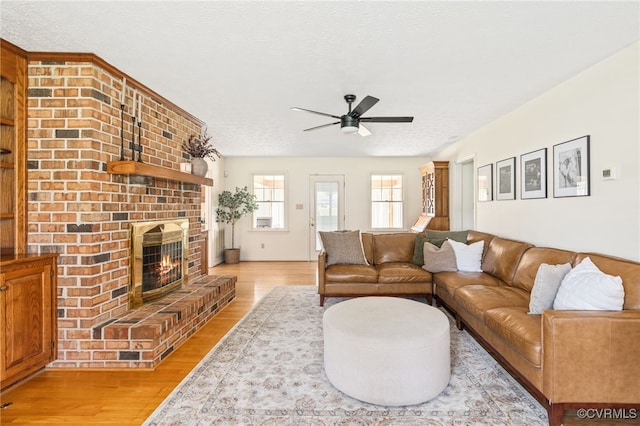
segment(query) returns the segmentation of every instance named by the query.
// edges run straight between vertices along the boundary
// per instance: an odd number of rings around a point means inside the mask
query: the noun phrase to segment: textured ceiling
[[[430,156],[443,145],[460,139],[632,43],[640,38],[639,2],[583,2],[579,1],[505,2],[335,1],[331,2],[237,1],[20,1],[0,1],[0,36],[28,51],[87,52],[95,54],[207,123],[216,146],[225,156],[303,156],[332,157],[373,156]],[[339,125],[303,133],[303,129],[335,121],[327,117],[291,110],[292,105],[342,116],[348,110],[343,95],[353,92],[360,100],[368,94],[381,99],[365,116],[413,115],[413,124],[367,123],[372,136],[341,135]]]

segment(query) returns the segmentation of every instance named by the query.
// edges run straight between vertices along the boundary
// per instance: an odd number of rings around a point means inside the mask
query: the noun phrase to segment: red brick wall
[[[32,61],[29,66],[28,129],[28,244],[30,252],[59,252],[58,283],[58,360],[51,365],[58,367],[107,367],[120,366],[104,359],[112,357],[102,340],[92,340],[92,329],[127,312],[127,297],[129,281],[129,224],[133,222],[177,218],[190,218],[189,279],[200,277],[201,234],[200,215],[200,186],[152,178],[147,182],[132,181],[128,176],[107,174],[106,163],[120,159],[120,97],[122,78],[100,62]],[[193,133],[200,134],[202,123],[185,113],[146,88],[138,87],[138,93],[142,93],[142,128],[143,162],[179,170],[179,163],[188,161],[179,145]],[[126,148],[131,140],[131,120],[133,88],[129,81],[126,91],[124,129]],[[137,366],[129,361],[122,361],[129,366]],[[131,155],[127,148],[126,159]]]

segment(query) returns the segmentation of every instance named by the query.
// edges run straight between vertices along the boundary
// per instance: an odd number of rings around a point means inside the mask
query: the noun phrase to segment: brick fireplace
[[[233,298],[235,291],[235,277],[209,278],[202,274],[204,236],[201,223],[201,185],[151,176],[144,177],[109,173],[106,164],[119,159],[121,147],[120,97],[123,73],[92,54],[32,53],[29,57],[28,124],[28,250],[34,253],[58,252],[58,359],[49,366],[64,368],[152,368],[191,334],[197,326],[214,314]],[[186,261],[182,272],[189,280],[172,294],[135,309],[129,309],[129,294],[131,278],[130,245],[130,227],[133,222],[178,220],[187,223]],[[135,89],[142,99],[142,159],[144,163],[179,171],[181,162],[189,161],[179,145],[191,134],[201,134],[202,122],[145,86],[128,77],[125,98],[124,140],[131,140],[132,123],[130,117]]]

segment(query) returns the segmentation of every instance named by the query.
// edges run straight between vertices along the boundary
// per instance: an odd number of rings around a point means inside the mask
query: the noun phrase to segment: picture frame
[[[558,144],[553,146],[553,154],[554,198],[566,197],[590,196],[590,161],[589,154],[590,136],[588,135]]]
[[[515,169],[516,165],[515,156],[496,163],[496,175],[497,179],[496,192],[496,200],[514,200],[516,197],[516,191],[515,187],[516,181],[515,175],[516,171]]]
[[[478,200],[479,202],[492,201],[493,199],[493,164],[488,164],[478,168],[477,171],[477,180]]]
[[[520,167],[521,173],[520,177],[521,183],[521,199],[534,199],[547,198],[547,148],[543,148],[538,150],[527,153],[520,156]]]

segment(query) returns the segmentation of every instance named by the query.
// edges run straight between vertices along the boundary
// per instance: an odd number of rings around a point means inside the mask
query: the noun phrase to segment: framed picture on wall
[[[477,175],[478,201],[484,202],[485,201],[493,201],[493,195],[492,191],[493,185],[493,164],[489,164],[478,168]]]
[[[496,200],[511,200],[515,199],[515,156],[496,163],[496,173],[497,177],[496,196]]]
[[[588,135],[559,144],[553,146],[554,197],[565,197],[586,196],[590,196],[590,173],[589,146],[590,138]]]
[[[546,168],[547,160],[547,148],[542,149],[521,155],[521,199],[534,199],[547,197],[547,172]]]

